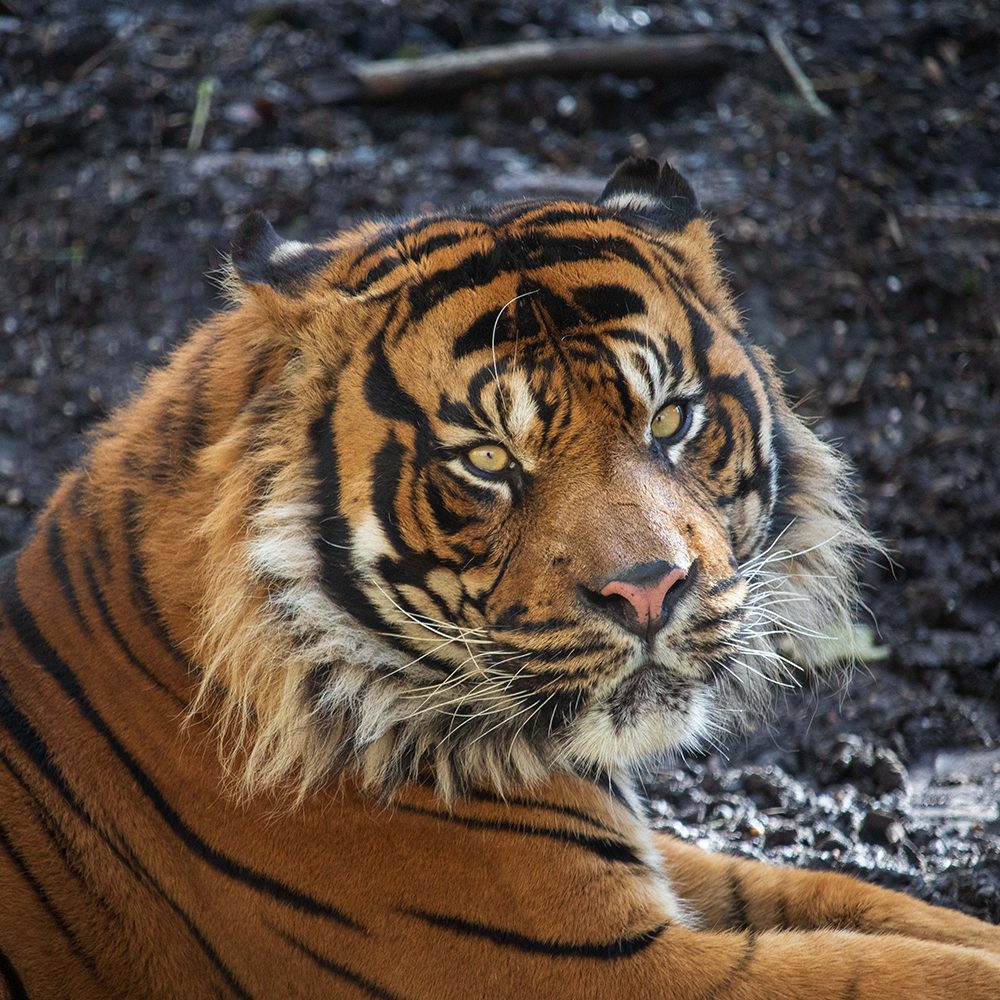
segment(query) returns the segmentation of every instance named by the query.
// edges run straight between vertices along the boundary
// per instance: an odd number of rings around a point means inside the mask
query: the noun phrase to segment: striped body
[[[634,764],[704,734],[727,703],[736,712],[759,699],[751,678],[786,654],[747,624],[774,600],[809,610],[785,621],[785,650],[815,672],[825,663],[807,628],[849,605],[853,546],[861,543],[833,456],[789,414],[766,357],[743,341],[684,182],[640,164],[626,168],[598,208],[565,203],[359,229],[316,247],[281,243],[256,220],[243,228],[232,253],[242,304],[202,327],[97,438],[81,467],[67,474],[23,550],[0,564],[0,997],[635,998],[982,998],[1000,996],[1000,935],[993,927],[848,879],[710,856],[649,831],[626,776]],[[595,598],[609,572],[653,560],[682,565],[687,591],[658,633],[630,631]],[[640,431],[670,398],[684,402],[687,434],[661,446]],[[481,477],[464,456],[483,439],[515,456],[503,478]],[[825,569],[840,576],[843,592],[811,583]],[[773,558],[778,538],[794,539],[788,558]],[[831,521],[851,537],[822,543]]]

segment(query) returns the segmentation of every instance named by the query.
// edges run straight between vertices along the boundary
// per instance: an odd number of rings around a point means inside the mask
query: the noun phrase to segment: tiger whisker
[[[794,690],[794,685],[788,684],[774,677],[771,677],[741,660],[733,658],[732,663],[742,667],[766,682],[790,690]]]
[[[418,620],[418,617],[399,605],[385,589],[376,581],[372,581],[374,585],[393,606],[398,611],[415,624],[435,634],[441,635],[442,638],[451,638],[440,632],[438,628],[449,628],[453,630],[457,630],[461,627],[445,622],[439,622],[428,616],[419,616],[434,624],[434,627]]]
[[[522,709],[497,723],[487,730],[477,736],[471,741],[470,745],[475,744],[489,735],[497,729],[518,717],[531,710],[532,706],[527,707]]]
[[[538,289],[527,292],[518,294],[512,298],[502,306],[498,312],[493,325],[491,337],[491,350],[493,361],[493,370],[494,380],[502,399],[502,388],[499,378],[498,361],[496,351],[496,339],[498,326],[503,314],[508,307],[520,299],[528,297],[537,293]]]

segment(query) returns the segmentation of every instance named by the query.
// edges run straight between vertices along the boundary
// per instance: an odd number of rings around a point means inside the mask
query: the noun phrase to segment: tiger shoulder
[[[313,245],[283,240],[259,213],[245,219],[232,245],[226,285],[233,305],[198,328],[93,439],[81,464],[65,475],[22,549],[0,563],[0,997],[213,997],[544,998],[889,1000],[1000,997],[1000,930],[846,876],[794,870],[710,854],[649,828],[632,777],[676,749],[692,749],[759,718],[776,684],[832,676],[827,637],[852,623],[859,560],[872,541],[857,519],[843,460],[791,411],[769,356],[744,333],[692,188],[671,166],[627,160],[596,202],[536,201],[360,225]]]

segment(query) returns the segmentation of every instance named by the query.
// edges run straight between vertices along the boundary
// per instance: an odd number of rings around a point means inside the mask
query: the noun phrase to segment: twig
[[[371,100],[388,100],[468,89],[487,82],[536,75],[575,75],[590,72],[610,72],[625,76],[653,76],[661,78],[689,75],[708,75],[726,70],[736,55],[756,47],[754,38],[738,35],[696,34],[683,36],[628,39],[579,39],[519,42],[407,59],[396,59],[356,64],[351,71],[358,89],[348,88],[340,99],[360,97]]]
[[[195,152],[200,149],[203,141],[205,129],[209,118],[212,97],[219,80],[213,77],[205,77],[199,82],[196,95],[196,102],[187,146],[188,152]]]
[[[775,22],[770,22],[767,27],[766,34],[767,40],[772,50],[784,67],[802,97],[814,112],[824,118],[832,117],[832,111],[828,105],[819,98],[811,82],[799,65],[785,42],[780,29]]]
[[[95,69],[102,64],[115,49],[127,43],[138,28],[139,23],[135,22],[129,26],[118,35],[113,38],[104,46],[94,53],[75,69],[72,78],[72,82],[78,82],[86,77]]]

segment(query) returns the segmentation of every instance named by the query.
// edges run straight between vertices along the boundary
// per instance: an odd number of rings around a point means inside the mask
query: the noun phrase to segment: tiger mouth
[[[618,682],[604,700],[611,711],[647,710],[657,706],[672,709],[679,708],[679,701],[688,696],[694,688],[707,682],[696,677],[679,675],[663,663],[648,658]]]

